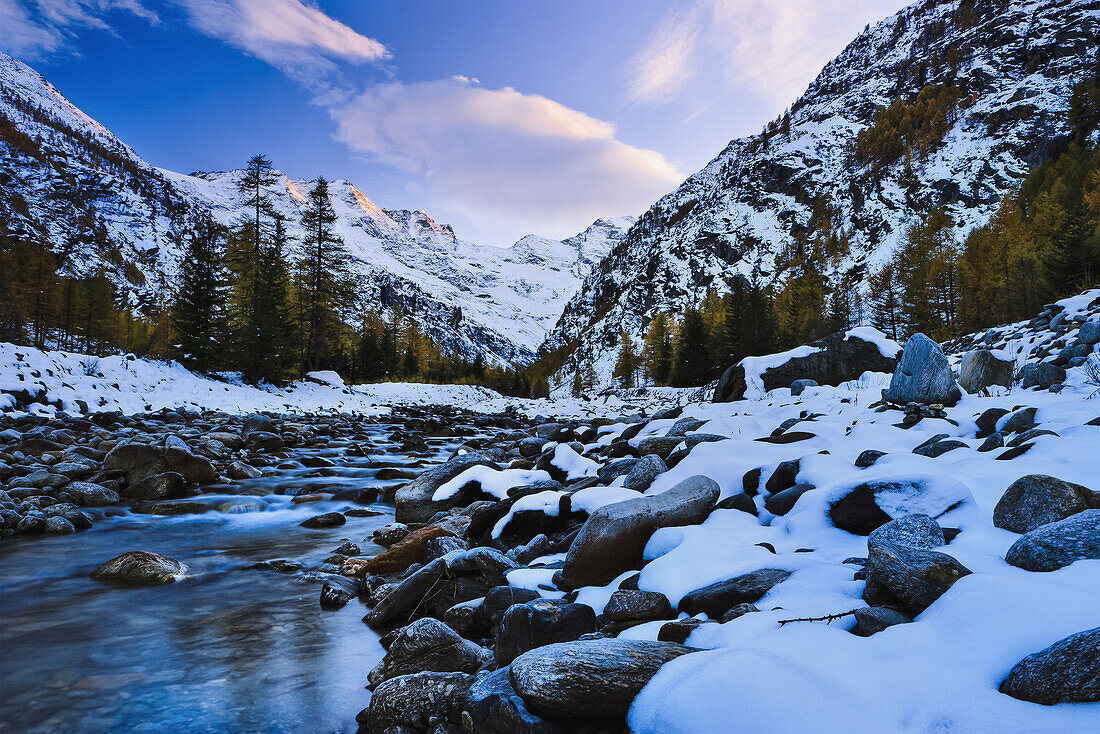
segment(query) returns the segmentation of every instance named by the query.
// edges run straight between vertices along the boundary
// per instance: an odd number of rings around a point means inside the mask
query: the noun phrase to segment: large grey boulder
[[[596,627],[596,615],[591,607],[581,604],[565,604],[552,600],[541,599],[511,606],[503,615],[496,637],[495,658],[499,666],[507,665],[520,655],[530,650],[549,644],[577,640],[584,634],[594,632]]]
[[[766,369],[759,376],[766,391],[789,386],[801,380],[804,387],[809,381],[819,385],[838,385],[849,380],[858,379],[865,371],[892,372],[897,364],[897,356],[888,357],[883,355],[878,342],[866,340],[856,333],[838,331],[810,344],[816,351],[804,356],[790,358],[781,364]],[[743,361],[728,368],[721,377],[715,391],[713,402],[729,402],[743,398],[748,386]]]
[[[1011,387],[1015,364],[1013,360],[1008,358],[999,356],[986,349],[977,349],[969,352],[963,356],[959,368],[959,382],[962,388],[969,394],[975,394],[983,389],[996,385]]]
[[[1017,699],[1045,705],[1053,705],[1061,703],[1100,703],[1100,626],[1071,635],[1038,652],[1026,657],[1014,666],[999,687],[1000,691]]]
[[[533,713],[566,722],[624,719],[635,697],[664,664],[694,650],[676,643],[604,638],[600,639],[553,644],[530,651],[512,661],[510,677],[513,687]]]
[[[865,566],[867,581],[864,598],[871,606],[900,602],[906,612],[915,615],[922,612],[944,593],[960,578],[972,572],[947,554],[925,548],[907,545],[881,538],[868,544],[869,555]]]
[[[140,551],[128,551],[102,564],[89,575],[93,579],[119,582],[136,585],[153,585],[171,583],[183,578],[185,570],[184,565],[175,559],[155,553]]]
[[[385,681],[395,677],[424,671],[474,673],[492,658],[491,651],[463,638],[446,624],[433,618],[422,618],[403,628],[390,645],[385,656],[368,675],[370,686],[375,688]]]
[[[768,568],[748,573],[729,580],[718,582],[690,592],[681,599],[678,606],[678,611],[693,615],[705,612],[711,619],[720,620],[725,613],[738,604],[754,603],[764,596],[770,589],[784,581],[792,574],[788,571]]]
[[[426,523],[439,511],[463,504],[461,491],[450,499],[436,502],[431,498],[441,486],[472,466],[483,465],[499,468],[483,454],[476,452],[468,452],[457,456],[442,464],[429,469],[407,484],[397,489],[395,496],[395,521],[402,523]]]
[[[422,672],[393,678],[379,685],[373,693],[369,707],[356,718],[362,726],[360,730],[373,734],[404,734],[410,731],[426,732],[438,721],[448,722],[457,728],[460,724],[461,713],[468,703],[468,692],[475,679],[471,674],[448,672]]]
[[[639,565],[644,547],[655,530],[662,527],[691,525],[700,523],[710,514],[720,494],[720,488],[715,481],[701,474],[686,479],[667,491],[654,495],[627,500],[600,508],[590,515],[568,551],[561,577],[564,582],[574,588],[608,583],[622,572]]]
[[[1043,572],[1057,570],[1078,560],[1091,559],[1100,559],[1100,509],[1089,509],[1059,521],[1043,525],[1021,536],[1011,547],[1005,558],[1009,564],[1031,571]]]
[[[910,336],[905,345],[901,359],[893,373],[889,387],[882,396],[891,403],[906,404],[911,402],[952,406],[961,398],[961,393],[950,366],[939,345],[924,334],[918,333]]]
[[[1049,476],[1036,474],[1022,477],[1009,486],[994,509],[993,520],[995,526],[1018,533],[1027,533],[1043,525],[1058,521],[1088,509],[1100,509],[1100,494],[1086,487]]]

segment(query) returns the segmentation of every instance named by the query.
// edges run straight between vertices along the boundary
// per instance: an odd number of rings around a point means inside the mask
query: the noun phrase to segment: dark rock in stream
[[[336,512],[329,512],[309,518],[301,523],[300,526],[313,529],[322,529],[340,526],[346,524],[346,519],[343,514]]]
[[[178,560],[158,554],[144,551],[128,551],[106,562],[94,570],[90,575],[93,580],[112,581],[136,585],[153,585],[171,583],[182,579],[186,568]]]

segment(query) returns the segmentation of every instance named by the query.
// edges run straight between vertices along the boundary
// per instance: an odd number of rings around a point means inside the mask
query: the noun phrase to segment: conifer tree
[[[613,375],[619,382],[621,387],[625,389],[633,388],[635,384],[635,376],[639,367],[639,360],[635,350],[633,339],[625,329],[620,336],[620,348]]]
[[[667,313],[657,313],[651,321],[643,339],[644,344],[641,359],[647,379],[654,385],[664,385],[668,384],[671,372],[673,357],[673,322]]]
[[[902,337],[901,289],[895,276],[893,264],[888,264],[869,276],[869,282],[871,318],[873,325],[892,339],[897,340]]]
[[[686,311],[677,330],[671,378],[671,385],[678,387],[692,387],[706,384],[712,367],[707,346],[708,334],[701,312],[697,309],[691,308]]]
[[[228,332],[226,286],[227,276],[223,259],[224,230],[206,213],[186,235],[186,250],[180,269],[180,278],[172,311],[172,319],[176,334],[176,342],[173,348],[178,360],[190,369],[205,372],[215,371],[222,366]]]
[[[270,245],[262,247],[256,273],[255,299],[256,310],[251,321],[251,328],[245,333],[244,376],[247,381],[277,383],[286,377],[292,365],[294,356],[293,345],[294,337],[289,317],[290,308],[288,299],[290,282],[288,266],[284,254],[288,240],[283,217],[273,214],[274,225]]]

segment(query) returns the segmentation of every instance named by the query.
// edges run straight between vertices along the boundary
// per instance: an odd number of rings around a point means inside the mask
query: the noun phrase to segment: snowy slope
[[[825,68],[791,109],[790,133],[735,139],[709,164],[647,211],[572,299],[546,345],[548,349],[580,341],[579,351],[559,376],[566,385],[575,365],[591,356],[603,381],[610,379],[618,336],[623,327],[637,335],[655,311],[680,312],[714,288],[723,292],[736,274],[774,281],[776,254],[809,224],[812,203],[827,197],[836,210],[835,224],[850,237],[851,254],[833,267],[831,275],[851,270],[858,276],[889,258],[913,217],[942,205],[954,220],[958,237],[988,220],[1000,201],[1066,134],[1065,114],[1072,86],[1092,70],[1100,41],[1100,2],[1093,0],[976,0],[970,22],[957,13],[959,0],[928,0],[911,6],[865,31]],[[879,181],[854,159],[851,149],[858,132],[872,124],[875,108],[899,97],[912,100],[924,85],[954,85],[965,94],[957,120],[931,155],[914,161],[910,182],[902,160],[887,167]]]
[[[0,217],[15,231],[50,240],[55,249],[82,226],[76,218],[90,212],[101,221],[110,242],[80,244],[72,254],[69,267],[79,273],[105,266],[135,304],[164,300],[178,264],[179,250],[172,236],[201,211],[210,210],[222,223],[230,224],[244,213],[236,187],[240,171],[185,175],[153,167],[98,123],[71,104],[39,74],[17,60],[0,54],[0,123],[7,122],[0,130]],[[632,218],[600,219],[583,232],[562,242],[528,235],[510,248],[482,246],[459,239],[449,225],[437,223],[425,211],[383,211],[349,181],[335,181],[331,187],[339,221],[337,225],[364,278],[364,303],[397,307],[419,319],[423,329],[447,350],[472,358],[480,353],[490,364],[528,363],[587,273],[634,222]],[[277,209],[290,219],[292,236],[311,182],[282,175],[271,193]]]

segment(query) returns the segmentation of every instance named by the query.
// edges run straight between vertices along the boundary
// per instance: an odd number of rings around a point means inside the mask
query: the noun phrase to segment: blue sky
[[[384,208],[419,208],[454,226],[460,238],[506,245],[528,232],[557,236],[572,234],[600,215],[638,214],[719,152],[732,137],[753,133],[787,106],[826,63],[860,30],[906,5],[900,0],[558,0],[547,2],[492,0],[0,0],[0,49],[35,66],[78,106],[103,123],[153,164],[181,172],[237,168],[254,152],[264,152],[291,177],[349,179]]]

